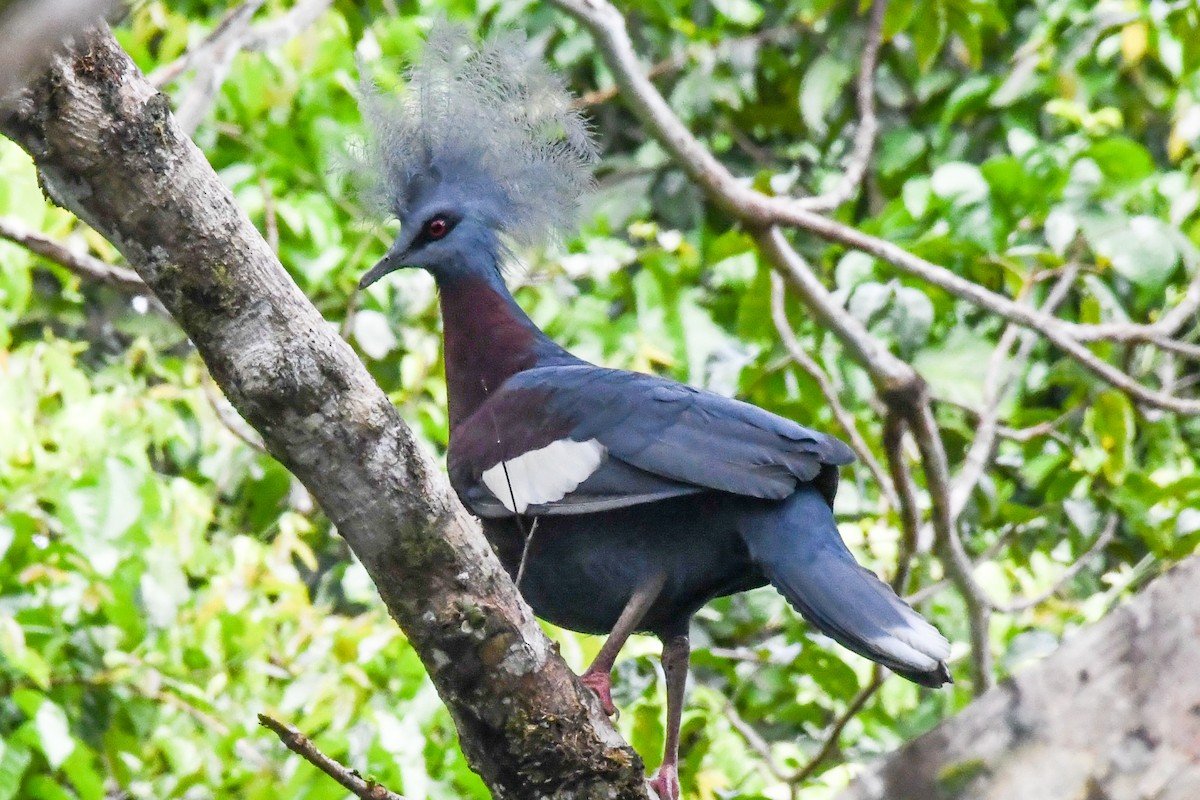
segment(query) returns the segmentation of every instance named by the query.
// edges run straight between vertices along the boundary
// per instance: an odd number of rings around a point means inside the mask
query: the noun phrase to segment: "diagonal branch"
[[[906,419],[919,450],[931,503],[931,520],[935,536],[935,548],[952,581],[962,595],[967,610],[972,645],[973,691],[978,697],[994,685],[994,667],[990,644],[990,624],[992,601],[975,579],[972,565],[962,544],[950,506],[951,490],[946,452],[927,398]]]
[[[835,300],[797,251],[790,245],[776,224],[790,224],[816,232],[840,232],[866,241],[869,246],[917,258],[899,248],[796,206],[794,199],[768,197],[743,184],[693,136],[649,80],[641,72],[621,14],[605,0],[553,0],[559,6],[578,18],[591,32],[628,103],[685,171],[723,208],[748,225],[761,251],[799,294],[816,318],[839,338],[857,361],[864,365],[883,400],[908,425],[916,438],[933,506],[932,515],[939,553],[970,611],[975,691],[982,691],[993,682],[989,634],[990,605],[974,578],[949,512],[949,480],[945,452],[934,420],[926,384],[910,365],[900,360]],[[933,270],[939,270],[983,293],[987,290],[918,258]],[[1088,357],[1108,368],[1081,345],[1071,342]],[[997,296],[1027,314],[1029,309]]]
[[[376,782],[363,779],[357,771],[351,770],[325,754],[305,735],[293,726],[278,720],[266,714],[259,713],[258,717],[259,723],[273,732],[288,749],[296,753],[330,777],[357,797],[367,800],[405,800],[402,796],[392,792]]]
[[[183,131],[190,135],[196,130],[215,102],[218,94],[232,67],[234,59],[240,51],[251,19],[266,0],[246,0],[242,4],[231,11],[218,24],[203,48],[204,52],[202,57],[188,59],[188,64],[198,64],[195,76],[176,106],[175,115],[177,122]]]
[[[63,267],[82,278],[107,284],[126,291],[149,294],[151,290],[133,270],[109,264],[86,253],[76,252],[62,244],[9,218],[0,218],[0,238],[8,240]]]

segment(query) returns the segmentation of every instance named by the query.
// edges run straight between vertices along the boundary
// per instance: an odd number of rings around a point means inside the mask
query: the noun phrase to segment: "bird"
[[[855,459],[844,442],[747,403],[659,376],[607,368],[577,358],[546,335],[515,300],[504,279],[516,248],[542,243],[578,218],[598,155],[592,134],[566,89],[519,33],[502,32],[478,43],[463,28],[445,23],[429,31],[421,60],[409,67],[398,93],[385,93],[366,80],[360,93],[367,134],[363,163],[375,198],[401,225],[387,254],[361,277],[361,289],[402,268],[424,269],[436,282],[442,319],[449,427],[447,465],[450,481],[462,503],[479,518],[488,541],[534,614],[562,628],[609,637],[580,679],[612,716],[611,675],[617,655],[634,632],[658,636],[668,701],[664,758],[649,784],[661,800],[679,800],[679,736],[690,653],[689,628],[694,613],[715,598],[771,584],[818,632],[923,687],[950,683],[948,641],[872,572],[858,564],[839,534],[833,509],[840,468]]]

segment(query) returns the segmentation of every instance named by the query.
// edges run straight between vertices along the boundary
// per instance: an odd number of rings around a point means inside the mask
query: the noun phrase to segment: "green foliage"
[[[256,726],[257,712],[275,713],[310,734],[323,750],[413,800],[487,796],[455,746],[453,727],[417,660],[327,520],[285,470],[232,433],[196,354],[173,324],[150,307],[0,240],[0,798],[344,797],[343,791]],[[995,291],[1039,301],[1067,264],[1082,271],[1059,314],[1076,322],[1147,321],[1178,300],[1200,263],[1200,16],[1192,4],[891,0],[877,84],[881,135],[862,199],[837,210],[837,217]],[[414,54],[432,19],[442,12],[484,31],[523,26],[579,91],[611,83],[584,31],[544,5],[515,0],[434,4],[343,1],[287,44],[238,55],[195,139],[254,223],[276,241],[281,262],[319,309],[345,332],[418,435],[439,452],[448,437],[436,302],[427,276],[401,273],[366,292],[346,319],[356,278],[382,253],[394,231],[353,193],[345,168],[362,129],[355,100],[355,49],[388,73]],[[1030,435],[1004,437],[960,524],[981,584],[1000,602],[1045,591],[1100,534],[1106,512],[1121,517],[1115,542],[1048,601],[1020,614],[996,616],[990,638],[1002,672],[1042,655],[1157,571],[1200,546],[1200,422],[1141,409],[1041,341],[1014,367],[1020,379],[1000,403],[1005,426]],[[590,108],[606,156],[583,232],[559,253],[524,253],[518,299],[550,334],[582,356],[608,365],[654,371],[736,395],[818,429],[838,430],[815,381],[788,360],[770,317],[770,282],[748,236],[711,207],[615,100]],[[827,0],[628,3],[631,30],[648,64],[676,56],[655,78],[683,119],[730,168],[777,193],[815,194],[837,182],[856,132],[854,87],[865,30],[861,4]],[[785,775],[808,763],[831,724],[872,677],[867,663],[810,632],[772,591],[719,600],[698,616],[694,676],[683,732],[685,794],[702,798],[789,796],[733,722],[732,712],[768,741],[775,766]],[[799,246],[851,313],[930,382],[951,467],[960,466],[975,436],[985,377],[1004,322],[864,255],[804,238]],[[957,688],[934,694],[890,678],[842,732],[838,749],[806,782],[803,797],[828,797],[861,764],[935,724],[970,700],[964,604],[951,590],[933,594],[921,607],[955,642]],[[146,0],[117,31],[121,42],[148,73],[200,44],[227,9],[223,3]],[[14,145],[0,140],[0,214],[114,262],[116,249],[41,197],[31,165]],[[620,727],[653,767],[661,747],[664,692],[652,640],[634,640],[616,669]],[[861,463],[846,471],[838,506],[846,541],[879,573],[895,569],[901,524]],[[786,310],[803,347],[824,366],[873,449],[883,436],[867,377],[829,333],[790,298]],[[1195,363],[1101,341],[1092,350],[1144,381],[1170,380],[1183,392],[1200,381]],[[598,639],[552,632],[577,668],[596,653]],[[940,564],[922,556],[910,589],[940,580]],[[187,72],[166,90],[177,100],[192,84]],[[271,0],[255,19],[277,17],[288,5]],[[968,764],[945,780],[956,787],[975,774]]]

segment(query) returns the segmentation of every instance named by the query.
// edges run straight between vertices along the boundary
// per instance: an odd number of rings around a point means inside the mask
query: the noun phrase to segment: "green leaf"
[[[913,28],[918,64],[923,71],[929,69],[942,47],[948,33],[948,21],[945,4],[937,0],[923,4],[923,8],[915,15]]]
[[[974,204],[986,199],[989,193],[989,186],[979,167],[966,162],[951,162],[938,167],[931,177],[931,188],[938,197],[966,204]]]
[[[105,783],[104,779],[97,769],[98,763],[94,758],[94,752],[84,747],[76,747],[74,751],[65,761],[62,766],[62,770],[74,788],[80,800],[105,800]]]
[[[751,0],[712,0],[712,6],[723,16],[733,22],[745,27],[751,27],[758,24],[762,20],[764,12],[761,6]]]
[[[48,699],[43,699],[34,716],[34,726],[39,738],[40,747],[52,769],[58,769],[75,748],[76,744],[71,735],[65,712],[56,704]]]
[[[25,789],[29,800],[76,800],[72,795],[50,777],[43,775],[36,775],[29,780]]]
[[[934,314],[934,305],[925,293],[915,288],[898,286],[895,293],[894,313],[891,322],[897,342],[903,353],[908,353],[925,343],[933,324]]]
[[[879,150],[878,165],[880,172],[885,176],[893,176],[906,171],[927,152],[927,141],[920,131],[906,128],[887,131],[881,138]]]
[[[991,343],[964,328],[956,328],[945,341],[934,347],[925,348],[918,352],[912,364],[929,384],[934,397],[972,408],[980,409],[983,399],[983,384],[993,349]]]
[[[1056,206],[1047,217],[1044,226],[1044,231],[1047,242],[1058,256],[1065,256],[1068,248],[1074,240],[1079,229],[1078,223],[1073,212],[1062,206]]]
[[[0,739],[0,800],[13,800],[16,796],[21,787],[23,777],[31,762],[33,756],[30,749],[15,741]]]
[[[1144,146],[1130,139],[1123,137],[1111,137],[1094,144],[1084,154],[1095,162],[1107,179],[1119,185],[1133,184],[1147,178],[1154,172],[1155,166],[1151,156]]]
[[[944,129],[952,126],[973,111],[986,109],[988,97],[994,83],[993,79],[985,75],[972,75],[956,86],[947,101],[940,118],[940,124]]]
[[[873,276],[875,265],[875,259],[861,251],[853,250],[846,253],[839,261],[835,268],[835,281],[839,289],[851,289],[869,280]]]
[[[919,176],[906,181],[902,190],[902,197],[905,208],[914,220],[919,220],[926,214],[932,194],[931,184],[929,178],[924,176]]]
[[[1128,220],[1115,217],[1086,217],[1083,226],[1090,243],[1097,254],[1109,261],[1116,272],[1138,286],[1150,289],[1160,289],[1177,269],[1180,255],[1173,242],[1170,229],[1157,218],[1141,215]]]
[[[808,69],[801,84],[799,99],[799,105],[803,121],[818,135],[823,135],[827,129],[825,116],[842,92],[854,71],[850,63],[830,55],[822,55]]]
[[[50,667],[38,651],[28,646],[23,628],[17,620],[10,616],[1,616],[0,621],[0,654],[3,658],[0,664],[7,663],[34,682],[37,686],[43,689],[49,688],[50,678]]]
[[[1085,418],[1085,427],[1092,442],[1106,453],[1107,457],[1102,466],[1105,476],[1115,485],[1123,482],[1133,459],[1133,443],[1136,433],[1136,425],[1132,405],[1125,395],[1115,390],[1109,390],[1100,394],[1088,408]]]

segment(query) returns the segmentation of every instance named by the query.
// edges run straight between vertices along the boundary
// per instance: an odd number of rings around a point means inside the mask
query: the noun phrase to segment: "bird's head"
[[[596,158],[594,143],[568,92],[531,51],[529,43],[517,35],[503,35],[476,45],[462,29],[441,23],[429,35],[422,60],[408,71],[403,93],[389,98],[366,86],[362,106],[371,134],[368,151],[375,196],[402,223],[400,232],[386,256],[361,278],[363,287],[404,266],[428,269],[440,283],[471,275],[495,276],[507,258],[508,244],[529,245],[545,240],[574,221],[581,196],[590,185],[590,168]]]

